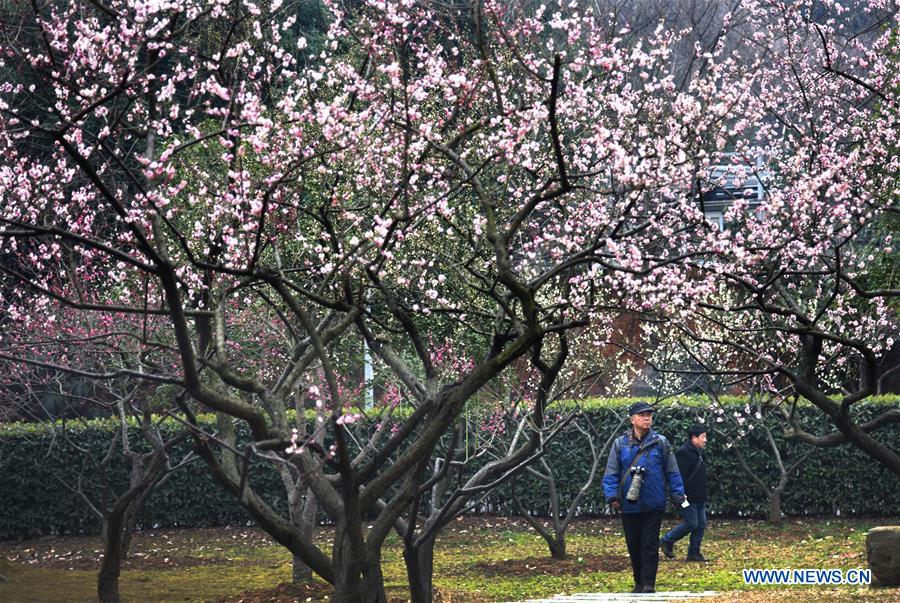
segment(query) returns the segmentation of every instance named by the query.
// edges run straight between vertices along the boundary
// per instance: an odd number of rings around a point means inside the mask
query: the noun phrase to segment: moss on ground
[[[578,522],[569,534],[570,561],[553,566],[543,541],[521,521],[491,518],[475,518],[453,523],[440,538],[435,560],[435,586],[447,595],[444,600],[476,602],[513,600],[579,592],[620,592],[630,590],[631,582],[620,524],[616,519]],[[755,603],[774,600],[797,601],[870,602],[900,600],[900,589],[874,589],[846,586],[784,588],[744,585],[741,570],[745,568],[820,568],[845,570],[866,567],[864,544],[867,529],[899,520],[811,520],[787,522],[779,527],[756,521],[712,521],[703,551],[713,561],[707,564],[687,563],[679,559],[660,562],[658,590],[714,590],[723,593],[709,603]],[[255,601],[292,601],[289,587],[268,591],[290,579],[290,554],[256,530],[228,528],[211,530],[153,531],[137,535],[133,558],[122,574],[122,594],[126,601],[154,602],[197,601],[234,601],[240,598]],[[0,585],[0,602],[74,602],[95,600],[97,538],[61,537],[0,544],[0,574],[8,579]],[[383,553],[384,571],[389,594],[397,600],[404,600],[406,578],[398,538],[391,536]],[[684,555],[684,541],[676,547],[677,554]],[[664,529],[675,523],[667,520]]]
[[[290,579],[290,567],[286,565],[262,566],[253,564],[236,566],[210,566],[181,568],[170,570],[133,570],[123,572],[120,588],[123,600],[138,602],[182,602],[211,601],[227,597],[236,597],[246,590],[267,588]],[[2,573],[8,581],[0,585],[0,601],[22,603],[75,603],[96,601],[96,572],[91,570],[71,570],[49,569],[5,562]]]

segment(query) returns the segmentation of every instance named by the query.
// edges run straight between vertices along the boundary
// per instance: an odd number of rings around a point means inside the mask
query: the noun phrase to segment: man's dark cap
[[[644,402],[636,402],[629,407],[629,415],[633,415],[645,412],[654,412],[654,410],[648,403]]]
[[[689,437],[699,437],[701,434],[709,432],[706,426],[699,424],[693,424],[688,431]]]

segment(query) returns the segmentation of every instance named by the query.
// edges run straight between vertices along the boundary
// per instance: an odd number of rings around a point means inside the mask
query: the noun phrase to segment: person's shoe
[[[687,555],[685,560],[688,562],[708,562],[709,560],[699,553],[691,553]]]
[[[641,584],[635,583],[635,584],[631,592],[634,593],[642,593],[643,591],[643,587]]]
[[[660,547],[666,558],[673,559],[675,556],[673,548],[673,544],[669,542],[664,539],[660,539]]]
[[[644,593],[655,593],[655,586],[651,584],[652,585],[644,585],[642,588],[641,592]]]

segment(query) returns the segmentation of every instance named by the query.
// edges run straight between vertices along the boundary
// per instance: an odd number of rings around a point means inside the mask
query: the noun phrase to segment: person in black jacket
[[[707,521],[706,514],[706,505],[708,498],[708,487],[706,467],[706,461],[703,455],[703,451],[707,443],[707,427],[695,423],[689,430],[688,441],[674,454],[684,483],[685,494],[690,505],[682,510],[682,522],[660,539],[660,545],[665,556],[670,559],[674,558],[674,544],[690,532],[690,538],[686,561],[707,562],[700,549]]]

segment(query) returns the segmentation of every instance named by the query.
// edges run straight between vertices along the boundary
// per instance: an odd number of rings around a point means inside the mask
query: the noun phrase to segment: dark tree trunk
[[[558,560],[564,560],[568,558],[567,551],[567,544],[564,530],[560,531],[559,530],[552,534],[546,528],[541,528],[538,532],[547,544],[552,558]],[[538,523],[535,521],[529,521],[533,526]],[[526,519],[531,517],[527,514]]]
[[[126,521],[124,530],[123,531],[120,544],[120,556],[121,562],[127,561],[130,550],[130,547],[136,527],[137,511],[134,511]]]
[[[558,560],[564,560],[568,558],[567,551],[567,546],[565,532],[558,532],[554,539],[548,541],[549,546],[552,558]]]
[[[433,596],[433,570],[435,535],[425,539],[413,545],[404,548],[404,558],[407,571],[410,593],[412,603],[431,603]]]
[[[877,441],[856,424],[850,415],[848,406],[836,403],[815,387],[815,369],[822,350],[822,338],[807,336],[803,338],[803,350],[800,361],[800,378],[793,377],[794,383],[799,393],[805,397],[826,414],[837,428],[845,437],[847,441],[879,462],[896,476],[900,476],[900,454]],[[876,383],[870,382],[861,386],[850,398],[862,399],[866,395],[876,394]],[[877,374],[877,366],[868,365],[872,375]]]
[[[148,477],[151,477],[153,481],[148,485],[141,483],[135,484],[133,487],[141,492],[134,501],[128,505],[123,515],[123,526],[120,547],[120,557],[122,562],[127,560],[133,536],[137,528],[137,521],[145,506],[147,501],[159,485],[162,476],[164,465],[155,465],[151,469],[152,473],[148,473]]]
[[[340,567],[336,567],[333,602],[338,603],[388,603],[383,582],[383,577],[380,567],[369,567],[365,564],[346,563]]]
[[[119,579],[122,560],[122,540],[124,512],[115,509],[106,515],[103,524],[104,553],[97,579],[98,596],[100,603],[120,603],[119,584]]]
[[[776,524],[781,524],[783,516],[782,511],[782,499],[784,488],[782,487],[778,487],[773,490],[769,499],[769,503],[768,522]]]
[[[846,414],[833,419],[835,425],[846,437],[849,442],[879,462],[896,476],[900,477],[900,455],[877,441],[855,424]]]
[[[296,584],[299,583],[303,583],[312,580],[313,573],[311,568],[298,556],[294,555],[292,558],[292,582]]]
[[[361,524],[355,524],[355,529],[346,523],[336,525],[333,554],[334,568],[334,591],[333,602],[338,603],[387,603],[379,551],[368,555],[361,534],[350,534],[349,530],[357,531]]]
[[[165,468],[166,455],[163,449],[158,449],[153,455],[145,471],[141,471],[144,463],[133,461],[131,488],[116,501],[115,505],[105,511],[103,519],[102,534],[104,545],[104,553],[97,579],[98,597],[101,603],[116,603],[120,602],[119,581],[121,566],[127,555],[138,516],[152,492],[159,483]]]
[[[317,515],[319,506],[316,498],[312,491],[307,489],[302,510],[292,509],[292,521],[297,527],[300,533],[301,538],[311,541],[315,533]],[[312,580],[313,572],[311,568],[299,557],[294,554],[292,565],[292,580],[294,584],[305,582]]]

